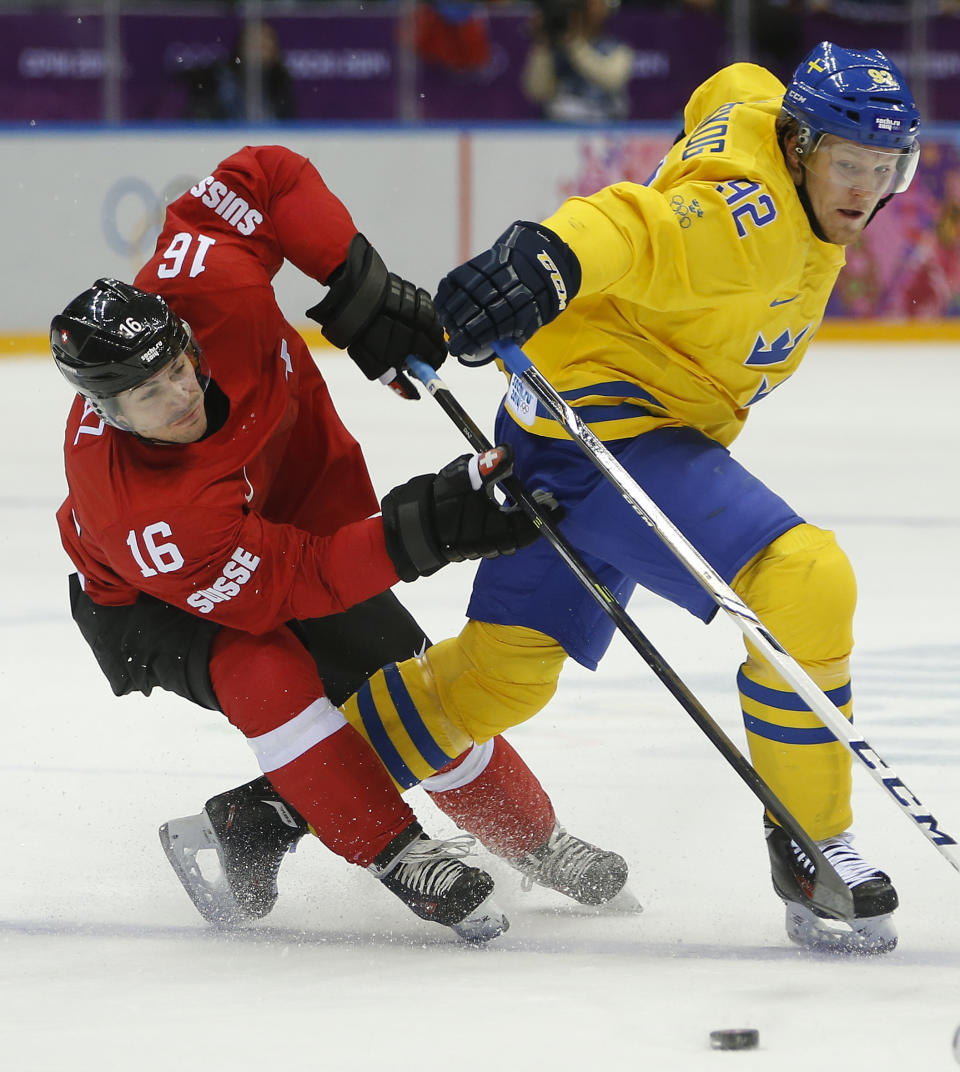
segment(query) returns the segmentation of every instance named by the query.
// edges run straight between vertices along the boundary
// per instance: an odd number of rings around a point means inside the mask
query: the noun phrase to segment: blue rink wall
[[[101,126],[0,130],[0,191],[6,264],[18,267],[6,275],[0,307],[0,356],[43,349],[49,316],[99,275],[130,279],[152,251],[166,204],[211,171],[217,162],[244,144],[282,144],[309,157],[392,269],[432,289],[447,269],[486,245],[514,219],[543,219],[568,195],[589,193],[616,181],[644,182],[676,135],[672,126],[635,124],[600,129],[552,128],[537,124],[419,127],[336,125],[224,126],[107,129]],[[960,125],[943,125],[926,131],[918,177],[908,192],[893,199],[849,256],[820,337],[950,339],[960,334]],[[276,280],[282,306],[294,324],[303,322],[303,311],[318,299],[318,285],[287,265]],[[319,331],[305,330],[309,342],[320,342]]]

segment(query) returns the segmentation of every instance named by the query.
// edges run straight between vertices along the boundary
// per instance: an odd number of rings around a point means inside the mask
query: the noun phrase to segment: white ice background
[[[155,830],[165,819],[198,811],[208,796],[257,775],[252,752],[223,718],[168,695],[114,699],[68,614],[64,558],[53,518],[64,491],[60,446],[69,393],[49,363],[38,357],[0,365],[0,682],[4,738],[0,808],[0,1066],[12,1072],[121,1069],[244,1072],[265,1069],[624,1070],[933,1070],[954,1067],[950,1041],[960,1021],[960,877],[862,771],[854,775],[857,847],[892,874],[900,893],[900,947],[884,958],[840,960],[804,954],[785,939],[782,907],[771,890],[758,803],[628,645],[617,637],[597,674],[570,665],[550,708],[509,735],[541,777],[569,829],[626,855],[642,915],[589,912],[544,889],[524,894],[514,871],[483,852],[513,927],[486,949],[464,948],[444,929],[419,921],[371,878],[309,839],[282,867],[280,904],[264,922],[240,933],[218,934],[203,924],[164,859]],[[758,407],[734,452],[811,521],[834,529],[856,566],[860,590],[854,681],[858,728],[949,831],[960,837],[960,733],[958,423],[960,380],[955,345],[814,345],[801,373]],[[379,492],[462,453],[466,444],[432,400],[405,404],[363,377],[347,359],[325,352],[318,357],[346,423],[364,444]],[[742,648],[738,629],[722,616],[709,627],[643,594],[629,606],[641,626],[739,746],[745,746],[733,680]],[[460,629],[473,568],[462,564],[399,592],[437,640]],[[467,371],[450,361],[443,372],[465,406],[489,429],[502,382],[493,368]],[[719,1053],[708,1048],[711,1028],[757,1027],[761,1046],[751,1053]],[[430,831],[453,830],[418,789],[409,796]]]

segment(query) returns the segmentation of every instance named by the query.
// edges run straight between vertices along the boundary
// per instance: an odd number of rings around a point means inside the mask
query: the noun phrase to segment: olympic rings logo
[[[167,205],[196,183],[196,177],[183,177],[170,180],[158,192],[140,176],[130,175],[117,180],[108,190],[104,197],[101,214],[102,232],[108,245],[113,251],[130,260],[136,271],[152,254],[163,224]]]
[[[671,199],[671,203],[673,211],[678,217],[681,228],[687,228],[691,225],[692,221],[688,215],[689,211],[684,199],[681,195],[674,195]]]
[[[688,228],[692,225],[694,217],[702,218],[704,214],[702,209],[698,200],[694,199],[687,203],[682,195],[676,194],[671,199],[671,204],[673,212],[677,215],[680,226],[684,229]]]

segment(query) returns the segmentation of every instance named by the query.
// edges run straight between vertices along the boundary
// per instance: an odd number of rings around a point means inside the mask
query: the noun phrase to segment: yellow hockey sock
[[[853,717],[849,669],[856,590],[852,569],[832,534],[805,523],[785,533],[746,566],[734,581],[734,588],[847,718]],[[750,753],[755,767],[806,831],[817,841],[841,832],[851,826],[851,756],[798,695],[791,691],[761,654],[748,642],[748,657],[737,678]]]

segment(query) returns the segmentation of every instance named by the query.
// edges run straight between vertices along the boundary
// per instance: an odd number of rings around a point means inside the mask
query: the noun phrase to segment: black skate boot
[[[535,884],[557,891],[584,905],[601,905],[611,900],[624,890],[628,875],[628,864],[619,854],[601,848],[569,834],[558,822],[548,839],[541,847],[520,857],[507,859],[509,863],[523,875],[523,888],[528,890]]]
[[[264,917],[272,910],[278,897],[277,874],[285,852],[293,850],[308,828],[301,816],[279,796],[264,776],[245,785],[211,798],[200,814],[169,821],[160,827],[159,834],[164,851],[186,891],[204,919],[217,926],[236,926]],[[205,850],[212,850],[205,858],[220,865],[210,874],[204,874],[196,858]]]
[[[855,917],[851,923],[831,919],[809,902],[815,868],[805,853],[777,826],[765,820],[765,829],[774,889],[786,906],[786,928],[788,937],[797,944],[814,951],[844,954],[882,954],[893,950],[897,943],[897,932],[890,915],[898,906],[898,896],[888,875],[868,864],[852,846],[852,835],[849,831],[816,843],[853,893]]]
[[[508,929],[509,922],[492,899],[494,881],[486,872],[461,862],[476,839],[464,834],[448,840],[431,840],[415,822],[391,843],[368,868],[390,890],[420,918],[448,926],[461,938],[475,942],[484,942],[497,937]]]

